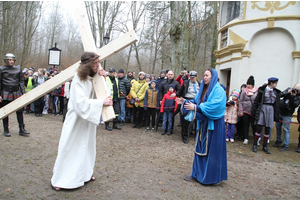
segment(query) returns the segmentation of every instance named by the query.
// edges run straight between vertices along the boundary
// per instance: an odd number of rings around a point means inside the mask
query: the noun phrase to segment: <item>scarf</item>
[[[247,95],[248,96],[253,96],[253,95],[257,90],[258,89],[255,85],[252,89],[250,89],[247,87],[246,86],[245,91]]]

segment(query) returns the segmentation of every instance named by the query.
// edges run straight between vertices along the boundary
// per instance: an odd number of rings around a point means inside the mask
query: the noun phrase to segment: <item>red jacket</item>
[[[184,82],[184,80],[183,80],[181,75],[177,75],[179,76],[176,78],[177,83],[178,81],[181,87],[182,86]],[[189,75],[187,75],[186,77],[187,81],[189,79]]]
[[[162,100],[160,112],[165,112],[169,111],[171,112],[175,112],[177,108],[177,104],[175,100],[178,97],[171,98],[170,95],[174,93],[176,94],[176,91],[175,91],[172,93],[171,93],[168,91],[164,96]]]

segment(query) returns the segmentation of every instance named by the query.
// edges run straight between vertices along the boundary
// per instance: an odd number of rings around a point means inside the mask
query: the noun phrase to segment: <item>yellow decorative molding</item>
[[[294,51],[292,52],[293,58],[293,59],[298,58],[300,58],[300,51]]]
[[[227,45],[229,46],[223,48],[219,50],[215,50],[214,53],[215,58],[218,59],[223,58],[227,56],[232,55],[234,53],[242,52],[244,50],[245,44],[235,44],[231,45]]]
[[[234,43],[232,44],[246,44],[249,42],[245,40],[241,37],[232,31],[233,30],[228,29],[229,36],[230,40]]]
[[[269,18],[268,21],[268,28],[270,29],[274,28],[274,26],[275,18]]]
[[[235,60],[240,60],[243,58],[241,57],[232,57],[232,58],[222,61],[214,63],[217,65],[220,65],[225,63],[234,61]]]
[[[243,16],[243,20],[245,20],[246,16],[247,5],[247,1],[244,1],[244,5]]]
[[[234,60],[241,60],[243,58],[240,56],[238,57],[233,57],[231,58],[232,62]]]
[[[249,19],[236,21],[230,23],[224,26],[220,29],[219,29],[218,33],[222,32],[224,30],[237,25],[248,24],[252,23],[263,22],[268,21],[268,19],[275,19],[274,21],[292,20],[300,20],[300,15],[287,15],[285,16],[279,16],[265,17]]]
[[[249,57],[250,59],[251,51],[245,50],[246,51],[242,51],[241,54],[242,57]]]
[[[262,2],[260,1],[251,1],[252,5],[251,8],[254,9],[256,8],[262,11],[269,11],[270,9],[270,13],[273,14],[274,12],[274,10],[282,10],[286,8],[290,5],[295,5],[296,3],[296,1],[283,2],[286,3],[284,6],[280,7],[281,6],[281,2],[279,1],[265,1],[264,7],[259,7],[261,6],[257,5],[258,2]]]

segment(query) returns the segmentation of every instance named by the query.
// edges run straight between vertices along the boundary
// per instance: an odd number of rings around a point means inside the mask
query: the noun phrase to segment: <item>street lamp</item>
[[[106,33],[106,34],[103,38],[104,45],[107,45],[109,42],[110,36],[109,38],[108,33]],[[105,71],[106,60],[104,60],[104,69]]]

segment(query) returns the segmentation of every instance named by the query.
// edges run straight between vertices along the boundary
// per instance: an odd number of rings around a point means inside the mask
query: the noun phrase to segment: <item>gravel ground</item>
[[[295,152],[296,144],[290,146],[290,150],[286,152],[279,152],[277,148],[272,147],[273,141],[269,147],[272,154],[268,155],[260,150],[255,154],[251,150],[251,139],[248,145],[244,145],[239,141],[227,144],[228,168],[228,180],[217,186],[205,186],[195,182],[186,182],[182,178],[191,172],[193,157],[193,138],[189,137],[189,144],[181,143],[180,126],[175,126],[174,134],[170,136],[162,135],[158,132],[145,132],[144,127],[140,129],[132,129],[130,124],[126,124],[121,131],[115,130],[111,132],[105,131],[103,125],[99,125],[97,132],[97,155],[94,173],[97,181],[88,183],[84,187],[74,190],[57,192],[51,189],[50,182],[52,171],[57,154],[58,143],[62,127],[62,116],[45,115],[37,118],[33,114],[25,115],[26,129],[31,132],[30,137],[23,137],[18,135],[18,127],[15,114],[11,114],[10,119],[10,131],[12,135],[9,139],[1,134],[2,141],[0,147],[0,178],[1,182],[0,193],[0,199],[299,199],[300,177],[300,163],[299,158],[300,154]],[[4,128],[0,127],[0,131],[2,134]]]

